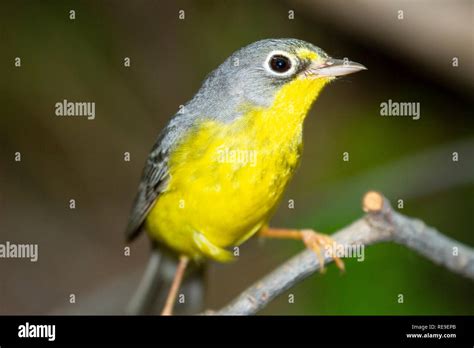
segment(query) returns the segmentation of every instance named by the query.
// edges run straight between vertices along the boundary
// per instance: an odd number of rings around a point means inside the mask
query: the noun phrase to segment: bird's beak
[[[323,63],[319,62],[318,63],[314,62],[311,64],[308,70],[309,74],[318,77],[336,77],[351,74],[363,70],[367,70],[367,68],[363,65],[352,61],[328,58]]]

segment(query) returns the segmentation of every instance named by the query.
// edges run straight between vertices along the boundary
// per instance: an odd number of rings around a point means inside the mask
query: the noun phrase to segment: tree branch
[[[445,236],[433,228],[428,226],[420,220],[407,217],[394,211],[386,198],[377,192],[371,191],[366,194],[363,199],[363,209],[366,215],[348,226],[331,236],[337,243],[343,246],[366,246],[377,243],[391,241],[405,246],[416,251],[430,260],[470,279],[474,279],[474,249]],[[261,310],[276,297],[318,270],[321,266],[314,252],[306,249],[248,288],[235,299],[223,308],[217,311],[209,311],[204,314],[229,315],[252,315]],[[325,255],[325,265],[333,261],[330,255]]]

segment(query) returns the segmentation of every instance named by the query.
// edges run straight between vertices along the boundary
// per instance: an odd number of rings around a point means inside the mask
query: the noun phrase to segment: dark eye
[[[269,64],[271,69],[276,72],[279,73],[283,73],[288,71],[291,67],[291,62],[289,58],[285,56],[281,55],[275,55],[271,57]]]

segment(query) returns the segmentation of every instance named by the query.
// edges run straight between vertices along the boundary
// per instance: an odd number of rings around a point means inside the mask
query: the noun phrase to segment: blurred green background
[[[144,161],[159,132],[171,115],[197,91],[203,78],[235,50],[258,39],[274,37],[294,37],[312,42],[333,56],[363,63],[369,71],[338,80],[325,90],[313,108],[305,124],[305,149],[301,166],[272,222],[275,226],[312,228],[330,233],[361,216],[360,201],[365,190],[379,189],[393,202],[404,199],[402,213],[419,218],[451,237],[473,246],[474,167],[473,104],[474,66],[473,1],[249,1],[0,1],[0,105],[0,242],[39,243],[39,261],[0,259],[0,314],[85,313],[121,313],[139,280],[149,254],[148,243],[144,237],[132,245],[132,256],[123,256],[124,230]],[[474,314],[474,283],[435,265],[402,246],[387,244],[366,248],[364,262],[346,260],[347,272],[342,275],[331,265],[326,274],[312,276],[273,302],[263,314],[384,314]],[[264,274],[304,248],[299,242],[251,240],[242,246],[240,260],[232,265],[210,265],[206,308],[219,308]],[[54,104],[63,100],[96,102],[96,120],[54,116]],[[388,100],[421,102],[421,119],[380,117],[380,103]],[[76,199],[77,209],[69,210],[69,199]],[[123,67],[124,57],[131,57],[131,67]],[[22,162],[13,161],[17,150],[22,153]],[[14,67],[14,57],[21,57],[21,68]],[[295,294],[295,304],[288,304],[288,293]],[[131,152],[131,162],[123,161],[124,152]],[[348,163],[341,159],[345,150],[351,155]],[[453,151],[459,152],[459,162],[451,161]],[[76,10],[76,20],[69,20],[69,10]],[[185,20],[178,20],[178,10],[185,10]],[[296,208],[289,210],[287,200],[294,199]],[[76,294],[76,304],[69,303],[69,294]],[[452,67],[453,57],[459,58],[459,67]],[[404,304],[397,303],[399,293],[404,295]],[[287,18],[292,9],[295,19]],[[400,9],[405,17],[398,19]]]

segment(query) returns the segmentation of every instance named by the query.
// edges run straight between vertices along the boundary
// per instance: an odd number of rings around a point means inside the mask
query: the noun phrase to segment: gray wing
[[[163,136],[160,136],[151,151],[147,159],[145,167],[142,174],[137,194],[134,201],[126,230],[126,237],[127,241],[132,241],[141,232],[143,223],[147,215],[160,193],[165,189],[169,177],[168,168],[169,148],[163,141]]]
[[[177,114],[171,119],[169,124],[162,131],[151,151],[146,162],[138,189],[138,192],[133,204],[126,231],[126,237],[127,241],[131,241],[138,236],[142,229],[143,224],[146,217],[159,195],[166,189],[169,178],[168,162],[170,154],[179,139],[181,139],[191,124],[190,118],[185,115]]]

